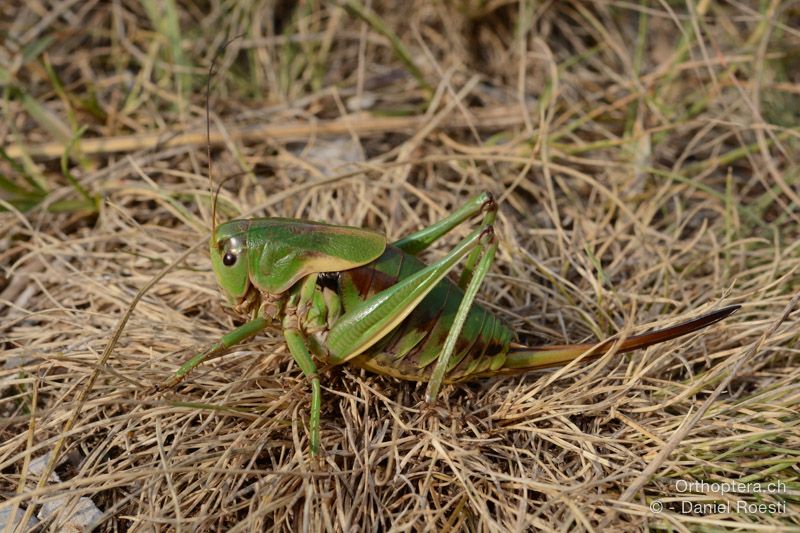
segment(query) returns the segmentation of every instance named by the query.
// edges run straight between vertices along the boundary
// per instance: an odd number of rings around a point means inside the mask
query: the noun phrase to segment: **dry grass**
[[[564,530],[642,529],[776,531],[800,528],[800,399],[797,312],[778,322],[800,284],[800,62],[800,6],[795,2],[594,3],[590,2],[374,2],[372,15],[359,6],[212,3],[201,8],[170,2],[38,2],[5,2],[0,9],[0,82],[5,84],[0,140],[5,153],[0,241],[0,511],[41,515],[40,529],[58,530],[68,523],[99,523],[98,530],[252,530],[269,526],[350,531],[355,529]],[[575,342],[672,322],[727,303],[742,303],[740,312],[707,331],[640,352],[547,372],[446,387],[441,415],[422,422],[418,409],[425,387],[342,367],[323,376],[323,466],[318,468],[307,455],[308,386],[275,330],[202,367],[164,395],[153,390],[187,357],[234,326],[216,286],[204,246],[210,222],[204,137],[204,85],[209,64],[223,41],[241,34],[221,55],[211,97],[215,175],[242,174],[224,185],[222,214],[300,217],[379,229],[393,239],[440,218],[476,191],[490,190],[501,199],[499,256],[479,297],[530,342]],[[783,483],[772,493],[704,494],[685,491],[683,482]],[[138,291],[194,244],[200,245],[143,295],[108,359],[101,356]],[[101,511],[86,522],[71,517],[81,495]],[[58,482],[39,480],[43,465],[56,450]],[[737,502],[774,504],[777,511],[736,510]],[[686,502],[727,504],[714,512],[685,509]],[[456,234],[427,256],[434,259],[455,242]]]

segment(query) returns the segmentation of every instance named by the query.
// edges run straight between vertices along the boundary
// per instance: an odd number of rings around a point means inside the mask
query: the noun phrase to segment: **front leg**
[[[308,341],[301,329],[300,323],[305,320],[313,297],[317,274],[308,275],[299,285],[299,288],[290,295],[283,321],[283,334],[290,352],[305,376],[310,381],[312,391],[309,421],[309,435],[311,456],[315,457],[319,455],[320,439],[321,388],[318,371],[308,348]]]
[[[175,373],[172,378],[161,385],[161,388],[169,388],[173,387],[182,381],[189,372],[204,362],[217,356],[225,353],[228,349],[237,344],[241,343],[257,334],[268,326],[269,322],[261,316],[258,317],[246,323],[225,335],[218,341],[199,354],[186,361]]]

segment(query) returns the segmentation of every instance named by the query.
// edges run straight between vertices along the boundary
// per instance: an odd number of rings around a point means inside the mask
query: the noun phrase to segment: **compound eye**
[[[236,263],[237,259],[237,255],[232,252],[226,252],[223,257],[222,261],[225,266],[232,266]]]

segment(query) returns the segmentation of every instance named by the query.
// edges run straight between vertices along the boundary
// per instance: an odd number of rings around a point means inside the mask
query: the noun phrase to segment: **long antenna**
[[[242,37],[242,33],[225,42],[215,55],[210,66],[207,79],[206,94],[206,129],[207,151],[207,171],[209,182],[209,189],[212,195],[212,208],[211,212],[212,236],[216,230],[216,215],[217,199],[224,180],[220,183],[215,192],[213,187],[212,166],[212,162],[210,140],[210,88],[217,60],[227,47],[235,40]]]

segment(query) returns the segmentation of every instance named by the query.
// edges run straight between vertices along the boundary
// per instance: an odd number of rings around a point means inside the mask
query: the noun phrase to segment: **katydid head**
[[[213,269],[219,284],[232,306],[241,303],[247,294],[250,284],[248,269],[248,255],[247,240],[249,221],[245,220],[237,220],[214,227],[209,243],[210,255]]]

